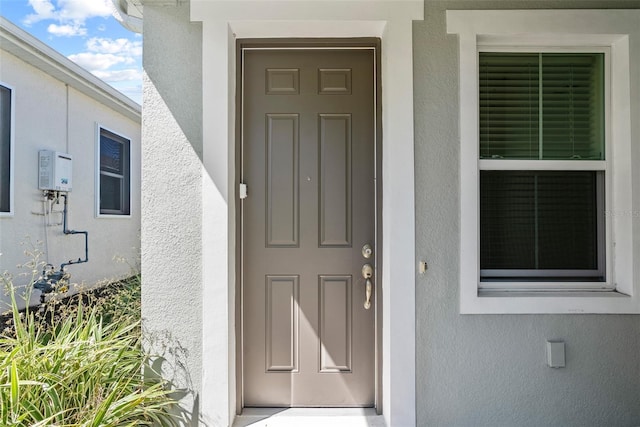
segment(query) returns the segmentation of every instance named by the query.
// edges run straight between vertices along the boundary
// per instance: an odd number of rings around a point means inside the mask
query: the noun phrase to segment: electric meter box
[[[38,188],[41,190],[48,190],[68,192],[72,190],[72,157],[71,155],[50,150],[41,150],[39,153],[39,173]]]

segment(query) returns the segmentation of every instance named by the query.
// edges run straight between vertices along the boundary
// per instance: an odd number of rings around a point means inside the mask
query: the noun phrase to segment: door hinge
[[[247,198],[248,193],[247,192],[247,185],[244,183],[240,183],[239,186],[239,198],[242,199],[243,199]]]

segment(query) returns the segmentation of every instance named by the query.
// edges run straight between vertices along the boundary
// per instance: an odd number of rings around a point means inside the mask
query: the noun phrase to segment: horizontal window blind
[[[481,270],[522,270],[522,276],[544,276],[543,270],[582,270],[581,274],[575,273],[576,277],[591,276],[595,279],[601,279],[600,260],[604,246],[602,241],[604,221],[602,210],[604,194],[603,187],[604,172],[596,171],[480,171],[480,188]],[[584,274],[584,270],[592,272]]]
[[[604,55],[600,53],[498,53],[480,52],[479,57],[479,133],[481,158],[531,159],[604,159]]]
[[[122,175],[123,173],[124,142],[120,142],[120,138],[110,134],[103,130],[100,136],[100,166],[102,171],[110,172]]]
[[[10,212],[10,193],[11,185],[10,181],[11,155],[11,99],[12,93],[10,89],[0,85],[0,212]]]
[[[121,211],[123,204],[123,190],[124,182],[123,178],[120,178],[106,175],[102,175],[100,179],[100,206],[103,211]]]

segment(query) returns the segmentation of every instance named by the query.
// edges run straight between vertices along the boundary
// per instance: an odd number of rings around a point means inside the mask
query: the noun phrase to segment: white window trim
[[[131,167],[132,163],[132,140],[131,138],[98,123],[96,123],[95,128],[95,212],[95,218],[101,218],[118,219],[116,218],[128,219],[132,217],[132,202],[131,198],[132,192],[132,171]],[[100,210],[100,181],[101,177],[100,162],[100,138],[101,130],[104,130],[129,141],[128,169],[129,173],[129,186],[128,190],[129,204],[129,214],[101,213]]]
[[[0,212],[0,217],[13,217],[15,214],[15,206],[14,202],[15,190],[15,97],[15,88],[11,85],[0,81],[0,85],[10,90],[11,92],[11,99],[10,106],[11,110],[10,121],[10,158],[9,165],[10,169],[9,174],[10,178],[9,191],[9,212]]]
[[[630,37],[636,43],[640,42],[640,10],[488,10],[484,11],[447,11],[447,32],[459,35],[460,105],[460,312],[465,314],[516,313],[640,313],[640,288],[636,276],[638,269],[634,265],[633,212],[631,168],[632,163],[631,132]],[[509,291],[479,291],[479,221],[478,94],[478,50],[489,45],[493,47],[530,48],[550,47],[555,48],[583,48],[604,47],[610,49],[611,80],[607,146],[608,162],[614,168],[608,179],[612,190],[607,192],[610,228],[607,234],[609,240],[607,250],[608,261],[607,272],[610,286],[615,287],[614,292],[548,290],[535,292]],[[638,62],[637,54],[632,58]]]

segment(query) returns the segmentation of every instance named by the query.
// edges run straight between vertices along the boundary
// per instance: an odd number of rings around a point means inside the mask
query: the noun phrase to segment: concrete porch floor
[[[245,408],[242,414],[236,417],[233,427],[325,427],[386,427],[383,417],[376,415],[375,409],[371,408]]]

